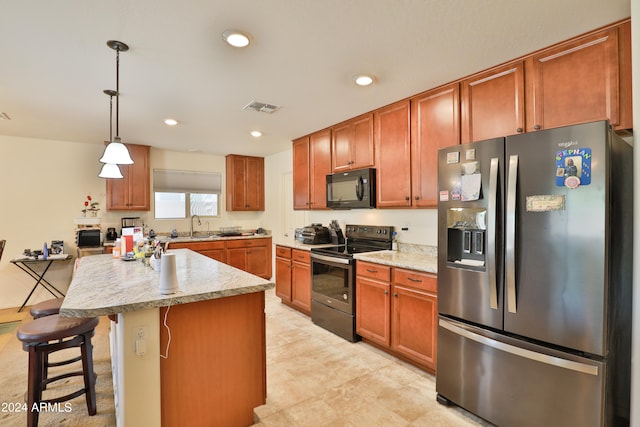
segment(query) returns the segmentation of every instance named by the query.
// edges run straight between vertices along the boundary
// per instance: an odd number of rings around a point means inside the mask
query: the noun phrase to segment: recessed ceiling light
[[[174,126],[178,124],[177,120],[169,118],[168,118],[164,120],[164,123],[169,126]]]
[[[255,130],[250,132],[251,136],[255,137],[256,138],[260,137],[262,136],[262,132]]]
[[[374,77],[370,75],[364,74],[358,74],[353,77],[354,82],[358,85],[361,86],[366,86],[371,85],[374,81]]]
[[[245,33],[241,32],[237,30],[227,30],[222,33],[222,37],[225,42],[234,47],[246,47],[250,42],[250,37]]]

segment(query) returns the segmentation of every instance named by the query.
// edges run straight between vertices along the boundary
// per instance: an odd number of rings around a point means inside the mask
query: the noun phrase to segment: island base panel
[[[266,358],[264,291],[169,307],[167,322],[171,336],[167,358],[160,361],[161,378],[162,426],[191,425],[246,426],[253,424],[253,409],[265,403],[266,395]],[[167,308],[161,308],[160,313],[160,352],[164,355],[167,349],[168,333],[163,324]]]

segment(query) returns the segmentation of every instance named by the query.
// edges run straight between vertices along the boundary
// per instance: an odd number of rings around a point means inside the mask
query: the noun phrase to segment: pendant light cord
[[[120,137],[119,136],[119,58],[120,48],[117,48],[116,51],[117,52],[116,59],[116,138]]]

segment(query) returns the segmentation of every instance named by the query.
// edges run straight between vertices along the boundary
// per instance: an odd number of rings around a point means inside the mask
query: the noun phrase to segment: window
[[[219,202],[221,190],[221,174],[219,173],[166,170],[153,170],[154,180],[155,219],[186,218],[194,215],[205,216],[219,216]]]

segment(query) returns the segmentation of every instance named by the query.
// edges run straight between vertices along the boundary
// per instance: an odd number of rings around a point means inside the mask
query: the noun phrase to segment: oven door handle
[[[334,257],[317,254],[312,253],[311,256],[312,259],[334,263],[344,264],[347,265],[351,263],[351,259]]]

